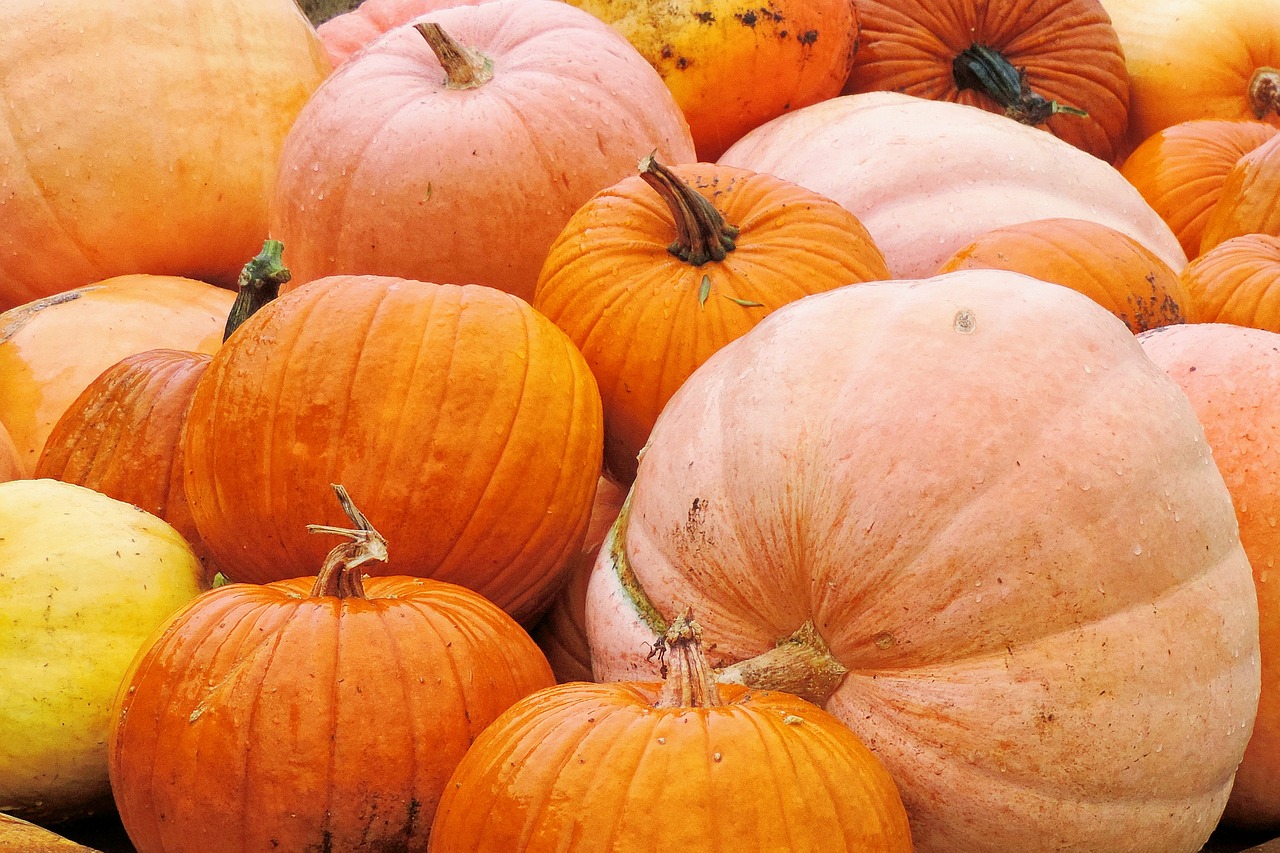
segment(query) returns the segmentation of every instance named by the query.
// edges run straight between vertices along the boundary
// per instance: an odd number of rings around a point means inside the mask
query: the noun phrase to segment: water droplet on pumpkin
[[[1141,555],[1143,552],[1143,547],[1139,544],[1134,544],[1132,551],[1135,556]]]
[[[1091,489],[1091,485],[1087,483],[1083,483],[1079,486],[1082,491],[1088,491]]]
[[[1162,752],[1162,744],[1156,744],[1154,748],[1154,752],[1158,753]]]
[[[877,634],[872,640],[878,648],[882,650],[886,650],[892,647],[896,642],[896,638],[888,631]]]
[[[1087,375],[1092,373],[1091,367],[1087,364],[1083,366],[1084,371]]]

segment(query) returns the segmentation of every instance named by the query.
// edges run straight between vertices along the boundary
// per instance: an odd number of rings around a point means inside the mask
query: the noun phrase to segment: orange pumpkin
[[[300,283],[338,273],[388,275],[443,283],[487,285],[530,299],[548,248],[574,212],[596,192],[630,174],[639,158],[656,149],[669,163],[695,159],[687,124],[659,76],[618,33],[584,11],[554,0],[499,0],[438,10],[384,36],[334,72],[301,112],[286,141],[271,206],[271,234],[289,247],[291,270]]]
[[[838,95],[850,71],[858,45],[860,5],[844,0],[772,0],[766,5],[743,4],[737,0],[671,0],[658,4],[642,0],[567,0],[613,26],[657,69],[688,121],[699,160],[713,161],[746,132],[784,113]]]
[[[673,397],[654,430],[628,501],[602,550],[588,587],[587,619],[594,672],[600,680],[651,680],[655,664],[643,652],[687,606],[699,613],[720,679],[809,696],[848,724],[884,763],[899,785],[920,853],[1077,850],[1193,853],[1201,849],[1221,815],[1253,724],[1259,697],[1258,613],[1249,563],[1239,539],[1232,502],[1189,401],[1113,315],[1079,293],[1002,270],[970,270],[933,277],[841,288],[786,305],[707,361]]]
[[[1124,150],[1128,120],[1129,80],[1119,39],[1099,0],[993,0],[979,4],[963,0],[858,0],[862,42],[845,90],[849,93],[888,90],[926,98],[961,102],[1008,116],[1026,124],[1041,127],[1107,162],[1117,161]]]
[[[233,286],[240,269],[266,236],[268,195],[286,132],[330,67],[314,31],[293,0],[123,0],[8,0],[0,6],[0,102],[5,104],[5,133],[0,135],[0,201],[5,226],[0,229],[0,310],[115,276],[138,273],[178,275]]]
[[[231,291],[195,280],[169,276],[124,275],[30,303],[0,314],[0,417],[18,450],[23,472],[32,474],[48,436],[63,413],[101,372],[128,355],[155,348],[169,348],[211,353],[220,346],[228,314],[236,297]]]
[[[1155,327],[1185,322],[1191,301],[1179,277],[1168,265],[1131,237],[1099,223],[1074,219],[1047,219],[1015,224],[994,230],[962,248],[939,268],[939,274],[964,269],[1000,269],[1013,271],[1079,291],[1119,317],[1135,334]]]
[[[2,422],[0,422],[0,482],[21,478],[23,474],[23,469],[18,451]]]
[[[260,585],[235,584],[214,589],[175,614],[133,663],[116,698],[109,746],[111,787],[122,822],[139,853],[173,850],[195,851],[421,849],[446,780],[475,737],[515,700],[554,683],[544,656],[519,626],[482,597],[454,585],[407,577],[360,578],[362,569],[387,556],[387,543],[340,491],[357,529],[312,528],[351,536],[351,541],[332,550],[318,576]]]
[[[604,407],[606,470],[624,484],[634,479],[637,456],[663,406],[685,379],[718,348],[743,334],[776,307],[809,294],[849,284],[889,278],[883,255],[857,217],[831,200],[773,176],[715,164],[664,166],[647,156],[635,175],[596,195],[574,215],[551,248],[539,278],[532,304],[566,332],[586,357],[599,384]]]
[[[1275,286],[1280,277],[1280,237],[1261,234],[1251,234],[1229,239],[1196,258],[1184,269],[1180,277],[1190,297],[1198,320],[1207,323],[1222,323],[1280,332],[1280,293]]]
[[[817,850],[852,853],[910,853],[912,836],[894,781],[867,748],[840,721],[795,696],[714,683],[699,643],[701,629],[685,615],[674,622],[659,645],[667,677],[663,683],[569,684],[540,691],[513,705],[478,738],[448,782],[431,834],[431,851],[485,853],[647,853],[668,850],[732,853]]]
[[[455,6],[474,5],[487,0],[362,0],[356,8],[333,17],[318,25],[316,29],[327,55],[335,68],[343,64],[356,52],[386,32],[428,13]]]
[[[1201,253],[1205,252],[1231,238],[1248,234],[1267,234],[1280,237],[1280,134],[1276,134],[1240,158],[1227,174],[1220,194],[1207,219],[1201,243]]]
[[[1238,771],[1224,818],[1229,823],[1274,831],[1280,827],[1280,647],[1280,576],[1275,569],[1280,553],[1280,492],[1273,474],[1280,466],[1280,400],[1274,391],[1280,382],[1280,334],[1221,323],[1210,323],[1163,330],[1139,337],[1146,354],[1175,380],[1189,398],[1234,501],[1243,546],[1251,562],[1258,600],[1262,675],[1260,705],[1251,738]]]
[[[323,558],[323,544],[306,535],[304,515],[332,481],[345,483],[398,546],[380,573],[430,577],[469,586],[523,620],[544,610],[582,543],[601,466],[603,426],[599,393],[587,363],[562,331],[518,298],[492,288],[433,284],[378,276],[334,276],[297,287],[264,306],[228,339],[197,386],[184,437],[186,495],[200,536],[221,571],[232,580],[258,583],[297,576]]]
[[[1200,119],[1181,122],[1159,131],[1141,143],[1121,165],[1120,171],[1174,231],[1189,259],[1199,254],[1205,224],[1222,191],[1227,175],[1239,159],[1276,134],[1276,128],[1261,121],[1250,120]]]

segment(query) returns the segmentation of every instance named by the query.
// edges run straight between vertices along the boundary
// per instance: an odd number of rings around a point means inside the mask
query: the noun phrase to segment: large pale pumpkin
[[[722,675],[762,688],[784,685],[824,703],[875,751],[899,783],[921,853],[1048,850],[1185,853],[1199,850],[1219,820],[1253,724],[1259,693],[1258,608],[1230,497],[1187,397],[1146,355],[1122,322],[1081,294],[1006,271],[985,270],[844,288],[786,305],[712,358],[677,393],[656,425],[629,498],[590,578],[587,612],[595,675],[610,680],[653,676],[644,648],[686,605],[698,612]]]
[[[186,496],[202,540],[220,570],[233,580],[259,583],[304,575],[325,557],[325,544],[308,535],[305,526],[332,482],[341,482],[396,547],[388,563],[369,568],[370,572],[431,577],[472,587],[519,618],[532,617],[545,608],[583,540],[602,463],[603,425],[599,392],[584,358],[562,331],[520,299],[492,288],[435,284],[378,276],[334,276],[297,287],[264,306],[226,341],[197,385],[184,436]]]
[[[180,275],[230,285],[266,236],[268,195],[286,132],[330,67],[314,31],[293,0],[8,0],[0,5],[0,102],[6,106],[0,125],[0,310],[119,275],[139,273]]]
[[[1063,217],[1096,221],[1133,237],[1178,272],[1186,262],[1185,255],[1170,228],[1113,166],[1052,135],[975,107],[890,92],[872,92],[839,97],[787,114],[749,133],[720,158],[721,163],[772,174],[830,197],[857,215],[884,253],[894,278],[928,277],[960,247],[995,228],[1029,220]]]
[[[638,159],[655,150],[666,163],[695,159],[687,123],[657,73],[620,34],[586,12],[554,0],[496,0],[483,4],[440,9],[386,33],[333,73],[302,111],[287,138],[271,203],[271,233],[287,245],[294,278],[302,282],[337,273],[390,275],[444,283],[487,285],[530,299],[547,250],[575,210],[596,192],[632,173]]]
[[[1184,268],[1180,277],[1192,301],[1197,318],[1200,322],[1232,324],[1280,333],[1280,244],[1280,237],[1263,234],[1249,234],[1229,239],[1196,258]]]
[[[1208,323],[1161,330],[1138,338],[1148,356],[1171,376],[1186,393],[1205,431],[1206,439],[1233,498],[1242,542],[1251,564],[1258,597],[1262,676],[1262,689],[1256,722],[1233,786],[1225,817],[1229,823],[1273,830],[1280,827],[1280,574],[1275,567],[1280,554],[1280,490],[1274,473],[1280,468],[1280,399],[1274,391],[1280,383],[1280,334],[1221,323]]]

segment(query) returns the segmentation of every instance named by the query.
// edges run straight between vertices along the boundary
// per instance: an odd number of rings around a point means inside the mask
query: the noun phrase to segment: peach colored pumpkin
[[[530,299],[547,250],[575,210],[594,193],[632,173],[639,159],[654,150],[668,164],[695,159],[687,124],[657,73],[620,34],[586,12],[555,0],[493,0],[484,4],[443,9],[415,20],[419,25],[436,24],[457,49],[472,52],[445,67],[416,26],[396,27],[334,72],[301,112],[286,141],[271,206],[271,236],[284,242],[294,278],[301,283],[332,274],[376,274],[455,284],[482,284]]]
[[[104,370],[129,355],[159,347],[210,353],[218,349],[235,293],[207,283],[174,276],[125,275],[22,305],[0,315],[0,418],[17,447],[24,473],[32,473],[52,427],[81,392]]]
[[[455,6],[476,5],[487,0],[364,0],[357,7],[348,12],[333,17],[317,26],[317,31],[326,53],[336,69],[360,49],[394,27],[404,24],[427,13]]]
[[[1280,827],[1280,697],[1280,573],[1275,566],[1280,554],[1280,490],[1273,472],[1280,470],[1280,399],[1274,391],[1280,384],[1280,333],[1218,323],[1208,323],[1163,329],[1138,337],[1147,355],[1171,376],[1186,393],[1205,431],[1206,439],[1233,498],[1242,542],[1251,564],[1258,597],[1262,676],[1260,703],[1254,729],[1237,774],[1224,819],[1230,823],[1275,831]]]
[[[885,91],[842,96],[787,114],[753,131],[729,149],[718,162],[772,174],[821,193],[844,205],[861,220],[885,255],[894,278],[931,276],[950,255],[978,236],[1002,226],[1030,220],[1063,217],[1096,221],[1129,235],[1178,272],[1186,263],[1185,255],[1169,227],[1114,167],[1054,136],[975,107]]]
[[[0,310],[119,275],[141,273],[181,275],[233,286],[246,257],[254,255],[266,235],[268,194],[286,133],[302,106],[331,69],[314,30],[292,0],[7,0],[0,5],[0,103],[4,104],[4,132],[0,136]]]
[[[900,786],[920,853],[1086,850],[1113,853],[1191,853],[1200,849],[1218,821],[1250,733],[1259,696],[1258,607],[1231,500],[1191,406],[1120,321],[1083,295],[1008,271],[982,270],[843,288],[786,305],[711,358],[677,393],[655,427],[630,495],[589,580],[587,615],[595,675],[608,681],[654,677],[645,646],[686,606],[698,613],[722,679],[798,691],[839,716],[878,754]]]

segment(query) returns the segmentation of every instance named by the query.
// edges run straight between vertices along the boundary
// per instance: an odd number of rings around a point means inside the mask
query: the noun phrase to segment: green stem
[[[700,266],[710,261],[721,261],[736,247],[735,239],[740,231],[737,227],[726,222],[721,214],[708,199],[679,178],[672,170],[658,162],[652,152],[641,161],[638,168],[640,177],[658,193],[670,210],[676,227],[677,238],[668,248],[669,253],[694,266]]]
[[[1025,68],[1016,68],[998,51],[985,45],[973,44],[953,60],[953,77],[958,88],[975,90],[984,93],[1005,109],[1005,115],[1024,124],[1035,126],[1044,123],[1053,115],[1061,113],[1079,116],[1088,116],[1084,110],[1047,99],[1031,90],[1026,78]]]
[[[283,244],[279,241],[269,239],[264,242],[263,250],[245,265],[238,277],[238,291],[225,326],[223,340],[227,340],[246,320],[266,304],[278,296],[280,286],[291,279],[291,273],[282,263]]]

